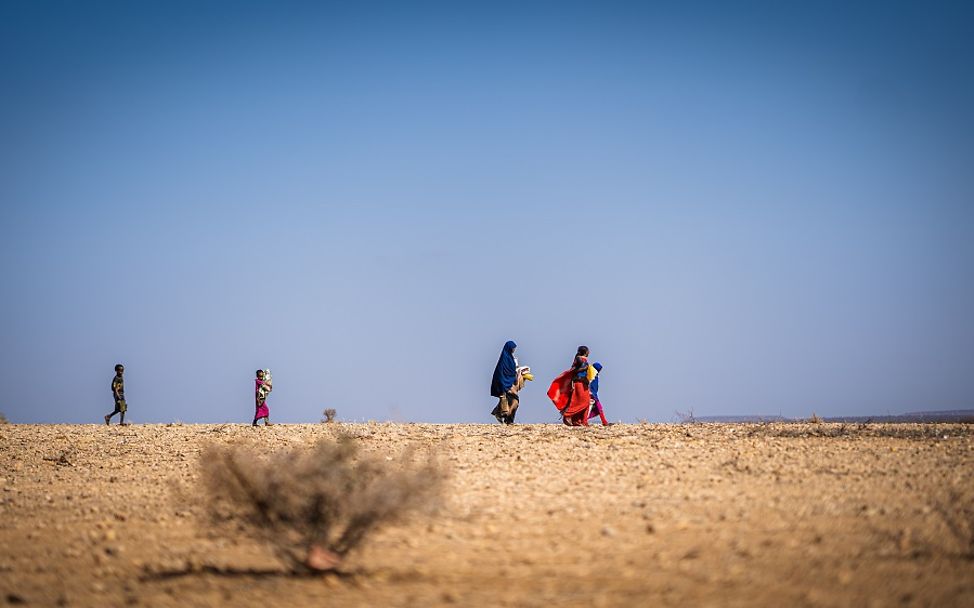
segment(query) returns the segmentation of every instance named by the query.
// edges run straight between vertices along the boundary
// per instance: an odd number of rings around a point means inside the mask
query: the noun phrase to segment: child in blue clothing
[[[607,426],[611,424],[607,420],[604,413],[603,407],[599,399],[598,393],[599,387],[599,378],[603,365],[599,362],[592,364],[597,373],[596,377],[590,382],[590,390],[592,402],[592,406],[589,412],[589,419],[593,418],[597,415],[600,419],[603,426]]]

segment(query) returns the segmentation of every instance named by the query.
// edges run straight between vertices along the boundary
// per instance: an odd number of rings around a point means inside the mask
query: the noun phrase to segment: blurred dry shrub
[[[337,413],[335,409],[331,408],[328,408],[322,411],[323,417],[321,421],[324,423],[332,423]]]
[[[953,544],[953,552],[964,559],[974,560],[974,491],[959,487],[952,487],[945,494],[933,502],[933,508],[940,516],[949,534],[948,542]]]
[[[924,520],[921,525],[907,527],[884,533],[898,548],[901,553],[911,558],[936,557],[959,559],[974,562],[974,492],[961,485],[956,485],[944,491],[934,490],[927,493],[930,509],[937,517]]]
[[[0,424],[9,424],[9,422],[5,415],[2,413],[0,413]]]
[[[399,522],[411,514],[431,514],[439,505],[445,473],[431,456],[417,458],[415,453],[406,451],[391,459],[362,453],[353,437],[341,436],[337,440],[321,439],[312,448],[280,450],[262,455],[258,445],[213,446],[203,453],[201,463],[207,510],[211,524],[241,531],[271,546],[287,567],[298,573],[331,570],[382,526]]]

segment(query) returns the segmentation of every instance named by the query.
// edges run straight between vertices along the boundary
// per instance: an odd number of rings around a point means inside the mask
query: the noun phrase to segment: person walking
[[[104,416],[105,425],[110,425],[111,418],[116,414],[120,415],[119,425],[125,425],[124,420],[125,414],[127,410],[127,404],[125,399],[124,384],[124,366],[121,364],[116,364],[115,369],[115,375],[112,380],[111,387],[115,406],[113,412]]]
[[[517,344],[513,341],[507,341],[501,352],[493,374],[491,385],[491,396],[498,398],[498,403],[491,413],[498,421],[504,424],[513,424],[519,402],[518,391],[520,387],[517,359],[514,354]]]
[[[591,398],[591,406],[588,418],[599,417],[603,426],[608,426],[612,424],[607,421],[605,416],[603,407],[598,396],[600,374],[603,367],[600,362],[595,362],[592,366],[595,371],[595,377],[591,380],[589,385]]]
[[[588,421],[591,404],[590,382],[595,376],[595,370],[588,363],[589,348],[583,345],[578,347],[576,354],[573,360],[572,367],[561,374],[552,382],[547,393],[562,417],[563,423],[570,426],[589,426]]]
[[[266,399],[272,389],[272,382],[265,370],[258,369],[256,372],[255,389],[255,414],[252,425],[257,428],[259,419],[264,419],[265,426],[271,426],[269,419],[269,409],[266,403]]]

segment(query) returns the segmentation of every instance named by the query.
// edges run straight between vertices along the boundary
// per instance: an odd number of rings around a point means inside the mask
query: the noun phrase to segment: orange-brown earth
[[[958,425],[621,425],[584,429],[545,425],[367,424],[277,425],[268,429],[229,425],[138,425],[132,426],[0,425],[0,451],[4,464],[0,489],[0,602],[66,606],[322,605],[345,606],[570,606],[717,605],[816,606],[974,606],[974,562],[970,534],[974,464],[974,427]],[[394,455],[407,446],[430,448],[450,473],[441,514],[383,530],[347,561],[344,576],[289,577],[267,548],[244,536],[227,536],[208,527],[203,517],[198,458],[203,447],[257,437],[262,449],[297,448],[343,432],[358,438],[364,450]]]

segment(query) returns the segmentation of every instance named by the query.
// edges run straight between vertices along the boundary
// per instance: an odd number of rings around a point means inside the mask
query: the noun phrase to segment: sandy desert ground
[[[550,425],[369,424],[285,425],[256,429],[243,425],[0,425],[0,451],[4,464],[0,488],[0,598],[9,604],[84,606],[263,606],[306,605],[335,606],[974,606],[974,566],[971,525],[974,464],[974,425],[622,425],[576,429]],[[218,533],[207,525],[200,506],[199,457],[205,446],[257,439],[264,449],[297,448],[340,433],[351,434],[367,451],[393,455],[407,445],[431,450],[450,472],[441,514],[383,530],[345,563],[343,576],[289,577],[267,548],[246,537]]]

